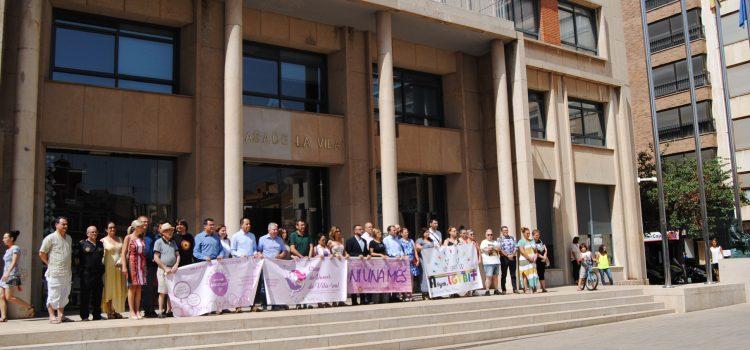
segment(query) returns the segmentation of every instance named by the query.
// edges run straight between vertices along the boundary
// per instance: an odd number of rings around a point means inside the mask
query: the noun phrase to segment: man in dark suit
[[[362,225],[354,225],[353,230],[353,236],[345,241],[345,250],[347,255],[353,257],[358,257],[363,258],[370,255],[369,249],[367,249],[367,243],[364,238],[361,237],[363,230]],[[352,305],[359,305],[360,303],[365,304],[365,294],[359,294],[359,303],[357,300],[357,294],[351,294]]]

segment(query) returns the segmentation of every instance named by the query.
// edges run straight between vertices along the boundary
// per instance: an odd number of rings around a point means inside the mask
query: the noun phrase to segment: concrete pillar
[[[379,100],[378,98],[380,141],[380,161],[381,175],[383,228],[399,223],[397,181],[397,166],[395,120],[395,111],[393,85],[393,56],[391,32],[391,16],[389,12],[380,11],[376,15],[376,23],[378,55]]]
[[[624,207],[623,218],[625,225],[625,241],[627,253],[627,278],[642,281],[646,279],[645,249],[643,244],[642,219],[639,199],[640,195],[637,180],[637,171],[634,165],[636,160],[635,155],[632,117],[628,101],[629,93],[624,87],[619,89],[619,98],[613,101],[618,104],[618,113],[616,117],[617,129],[617,151],[621,177],[620,175],[619,183]]]
[[[224,142],[224,222],[227,226],[228,232],[236,232],[239,228],[239,222],[243,214],[243,155],[242,132],[243,128],[242,99],[242,17],[243,4],[242,0],[225,0],[225,50],[224,83],[224,127],[225,133]]]
[[[3,56],[4,38],[5,12],[6,6],[6,0],[0,0],[0,82],[2,82],[2,60]]]
[[[533,164],[528,102],[528,88],[526,72],[525,44],[522,36],[514,42],[510,69],[512,93],[513,130],[514,138],[514,158],[516,174],[519,226],[526,226],[533,230],[537,226],[536,219],[535,197]]]
[[[507,76],[505,64],[505,50],[503,42],[495,38],[491,43],[491,58],[493,81],[493,90],[495,106],[495,132],[498,172],[500,209],[501,223],[509,228],[511,234],[517,237],[518,228],[516,224],[512,161],[510,126],[510,118],[508,106],[508,97]]]
[[[28,254],[23,254],[19,263],[20,270],[27,275],[31,270],[31,261],[34,256],[33,237],[41,231],[34,228],[35,208],[34,204],[35,194],[35,180],[37,173],[36,161],[38,140],[37,136],[40,52],[42,0],[23,0],[21,4],[21,22],[19,42],[17,50],[17,89],[16,104],[14,112],[15,128],[11,197],[11,228],[22,232],[17,243]],[[28,301],[32,287],[25,287],[18,297]]]

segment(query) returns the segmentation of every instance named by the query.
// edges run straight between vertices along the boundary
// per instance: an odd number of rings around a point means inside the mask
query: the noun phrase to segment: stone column
[[[229,232],[236,232],[239,228],[239,222],[243,214],[243,145],[242,141],[243,119],[242,108],[242,17],[243,4],[242,0],[225,0],[225,55],[224,78],[224,127],[225,133],[224,148],[224,221]]]
[[[534,178],[529,114],[528,97],[528,88],[526,70],[525,43],[522,35],[513,45],[511,72],[512,102],[515,165],[518,196],[518,209],[520,225],[528,227],[532,230],[537,227],[536,220]]]
[[[517,237],[518,228],[516,224],[511,145],[510,126],[510,119],[508,101],[507,75],[505,64],[505,51],[503,42],[495,38],[491,43],[491,58],[493,81],[493,89],[495,105],[495,133],[498,169],[500,211],[501,223],[509,228],[511,234]]]
[[[380,158],[382,197],[381,203],[383,219],[383,228],[399,223],[397,181],[397,165],[395,123],[395,113],[393,83],[393,56],[391,30],[391,16],[389,12],[380,11],[376,15],[377,47],[378,45],[379,95],[378,101],[379,115],[380,145]]]
[[[17,89],[16,104],[14,112],[15,128],[11,197],[11,228],[22,232],[17,243],[19,247],[28,253],[21,256],[19,267],[21,271],[30,274],[32,257],[36,256],[32,238],[41,232],[34,225],[35,212],[34,210],[35,188],[37,149],[38,98],[39,90],[39,78],[42,0],[23,0],[21,4],[21,19],[20,34],[17,52]],[[28,301],[32,287],[26,287],[18,296]]]

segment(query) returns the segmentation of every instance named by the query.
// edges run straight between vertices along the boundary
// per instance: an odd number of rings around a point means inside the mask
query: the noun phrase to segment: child
[[[164,304],[165,298],[168,293],[168,289],[166,283],[165,275],[175,273],[178,268],[180,260],[179,252],[176,244],[172,239],[174,228],[168,223],[160,225],[161,238],[154,244],[154,262],[160,267],[157,271],[158,291],[159,295],[158,304],[160,313],[158,318],[163,318],[167,316],[167,311],[172,309],[170,300],[168,304],[166,310]]]
[[[579,272],[579,280],[578,285],[579,291],[582,291],[584,288],[585,281],[587,277],[588,270],[592,267],[593,261],[591,252],[588,249],[587,244],[581,243],[579,248],[581,253],[579,262],[581,266]]]

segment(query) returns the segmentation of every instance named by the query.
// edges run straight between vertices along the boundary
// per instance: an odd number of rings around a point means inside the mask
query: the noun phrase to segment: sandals
[[[30,307],[27,308],[25,316],[28,318],[33,318],[35,316],[35,312],[34,308],[30,306]]]
[[[49,323],[52,324],[60,324],[61,322],[61,320],[57,319],[56,319],[49,320]]]

